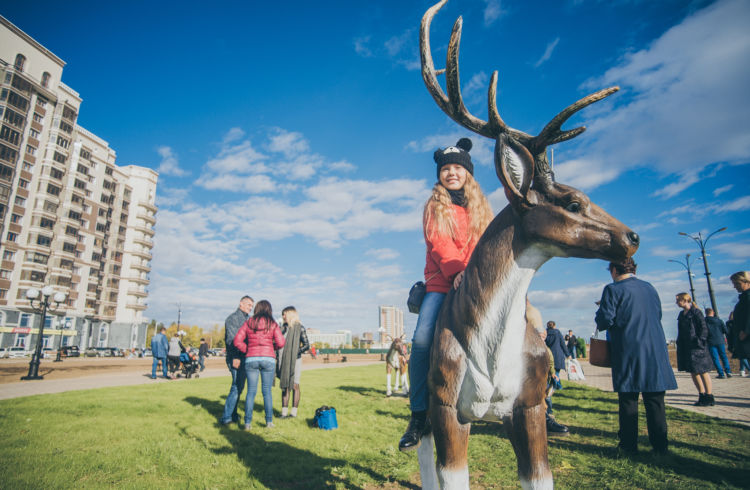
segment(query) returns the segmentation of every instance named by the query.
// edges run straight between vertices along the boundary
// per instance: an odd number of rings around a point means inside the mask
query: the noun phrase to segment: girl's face
[[[285,323],[289,323],[287,317],[287,312],[283,312],[282,315],[282,321]]]
[[[687,311],[690,310],[691,304],[690,300],[677,298],[676,300],[676,304],[680,307]]]
[[[455,191],[463,188],[466,182],[467,176],[467,171],[463,166],[456,164],[447,164],[442,167],[440,171],[439,178],[440,182],[446,189]]]

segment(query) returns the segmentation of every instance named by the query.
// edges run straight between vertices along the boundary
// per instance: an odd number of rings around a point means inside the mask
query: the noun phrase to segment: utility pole
[[[709,239],[716,233],[726,230],[728,227],[723,227],[709,234],[704,240],[700,232],[696,235],[690,235],[683,232],[679,232],[680,235],[689,237],[697,243],[701,251],[705,272],[711,304],[716,317],[720,316],[717,308],[714,294],[710,277],[710,274],[706,257],[705,247]]]

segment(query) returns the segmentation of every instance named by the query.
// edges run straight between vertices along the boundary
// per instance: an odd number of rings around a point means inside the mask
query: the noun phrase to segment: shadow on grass
[[[352,489],[360,488],[338,474],[341,468],[349,467],[358,472],[369,476],[378,487],[394,481],[371,469],[343,459],[328,458],[283,442],[266,440],[260,435],[263,429],[254,426],[253,432],[238,431],[236,425],[219,426],[220,434],[224,436],[231,447],[222,446],[214,448],[204,440],[204,444],[217,455],[231,454],[236,456],[246,467],[250,476],[269,488],[327,488],[334,487]],[[186,397],[185,401],[195,406],[199,406],[218,419],[223,410],[223,405],[219,401],[195,397]],[[395,482],[403,488],[418,489],[418,486],[402,479]],[[188,434],[185,429],[181,429],[186,437],[195,438],[194,434]],[[286,464],[290,465],[287,470],[279,471]],[[312,424],[312,418],[307,423]]]
[[[364,396],[371,396],[380,398],[385,397],[385,391],[380,391],[370,387],[345,385],[337,387],[339,390],[344,391],[357,393]]]

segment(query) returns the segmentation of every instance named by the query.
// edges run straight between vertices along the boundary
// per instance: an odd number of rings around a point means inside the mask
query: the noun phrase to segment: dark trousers
[[[668,448],[667,435],[667,425],[664,401],[665,392],[642,392],[646,415],[649,440],[655,452],[666,452]],[[618,392],[619,404],[619,431],[620,447],[626,451],[637,452],[638,424],[638,392]]]

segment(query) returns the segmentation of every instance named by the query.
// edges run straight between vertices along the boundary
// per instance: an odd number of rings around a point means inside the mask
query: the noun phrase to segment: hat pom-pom
[[[469,152],[473,146],[472,141],[468,138],[460,138],[456,144],[456,148],[457,147],[464,150],[464,151]]]

